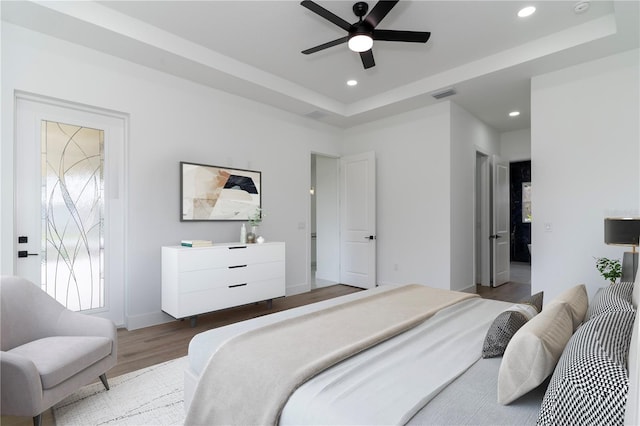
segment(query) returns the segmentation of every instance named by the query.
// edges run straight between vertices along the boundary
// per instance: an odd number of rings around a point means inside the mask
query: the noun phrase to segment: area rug
[[[88,385],[56,405],[53,410],[56,426],[122,425],[130,425],[141,426],[145,425],[164,426],[183,425],[185,420],[183,391],[184,385],[184,371],[187,364],[187,358],[183,357],[109,379],[110,391],[106,390],[100,382]]]

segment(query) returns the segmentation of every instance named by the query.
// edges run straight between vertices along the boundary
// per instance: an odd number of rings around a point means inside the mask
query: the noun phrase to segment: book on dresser
[[[208,247],[213,245],[212,241],[210,240],[181,240],[181,246],[190,247]]]
[[[267,301],[269,307],[273,298],[285,296],[285,242],[268,242],[261,244],[224,243],[202,247],[172,246],[162,246],[162,287],[161,300],[162,310],[177,319],[191,317],[193,326],[197,315],[218,310],[255,302]]]

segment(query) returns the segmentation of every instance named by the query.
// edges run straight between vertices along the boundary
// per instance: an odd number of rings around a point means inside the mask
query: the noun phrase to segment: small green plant
[[[249,223],[253,226],[259,226],[261,223],[263,219],[264,213],[263,213],[261,208],[256,208],[255,212],[254,214],[249,216],[248,219]]]
[[[621,263],[619,259],[610,259],[603,257],[599,257],[601,258],[596,258],[596,267],[602,276],[613,284],[617,281],[616,280],[622,276],[622,272]]]

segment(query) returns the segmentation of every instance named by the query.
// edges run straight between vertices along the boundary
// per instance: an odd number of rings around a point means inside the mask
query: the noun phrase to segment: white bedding
[[[478,298],[464,301],[441,311],[417,327],[351,358],[323,372],[297,389],[286,404],[280,419],[280,425],[322,424],[326,425],[349,424],[405,424],[434,396],[466,370],[480,358],[482,346],[487,329],[497,314],[512,305],[511,303],[489,301]]]
[[[479,299],[472,299],[446,309],[436,315],[418,327],[351,358],[325,371],[296,390],[285,407],[280,420],[280,424],[349,424],[402,424],[409,420],[432,396],[462,373],[480,357],[482,342],[490,323],[497,314],[513,304]],[[221,345],[236,334],[287,318],[365,296],[366,294],[384,292],[389,288],[379,288],[262,317],[203,333],[194,338],[189,347],[189,368],[185,374],[185,407],[188,407],[199,376],[211,354]],[[327,404],[331,404],[331,410],[326,409]]]
[[[188,367],[185,372],[185,385],[184,389],[185,409],[188,411],[196,387],[199,380],[200,375],[206,366],[211,355],[223,344],[230,339],[239,334],[265,326],[280,321],[341,304],[350,301],[360,299],[368,295],[382,293],[397,287],[393,285],[388,285],[314,303],[232,324],[197,334],[190,342],[188,352]]]
[[[398,287],[383,294],[377,294],[358,300],[281,322],[239,335],[228,341],[214,353],[201,376],[185,421],[189,425],[222,424],[276,424],[284,407],[292,393],[301,385],[336,364],[418,326],[440,311],[468,299],[478,299],[477,295],[414,284]]]

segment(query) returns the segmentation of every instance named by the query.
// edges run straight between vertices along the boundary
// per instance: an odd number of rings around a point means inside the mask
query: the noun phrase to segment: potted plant
[[[599,257],[601,258],[596,258],[596,267],[602,276],[612,284],[615,284],[616,280],[622,276],[622,271],[621,264],[619,259],[610,259],[603,257]]]
[[[264,214],[261,208],[258,207],[253,214],[248,217],[248,221],[251,225],[251,230],[247,234],[247,243],[255,243],[258,237],[258,228],[262,221]]]

